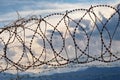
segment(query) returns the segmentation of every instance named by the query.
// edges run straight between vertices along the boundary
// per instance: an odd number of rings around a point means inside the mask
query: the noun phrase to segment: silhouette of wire
[[[116,32],[119,27],[120,29],[120,15],[119,10],[111,6],[107,5],[95,5],[97,6],[92,6],[88,9],[76,9],[68,11],[65,12],[67,13],[55,13],[42,17],[40,16],[39,18],[35,16],[31,17],[28,19],[21,19],[17,20],[11,24],[6,26],[0,29],[0,72],[3,72],[12,69],[23,71],[29,70],[31,67],[36,68],[46,65],[56,67],[58,67],[72,63],[79,64],[84,64],[89,63],[94,61],[98,61],[106,63],[114,62],[120,60],[120,56],[119,56],[112,51],[112,43],[115,35],[117,35]],[[90,49],[92,37],[93,36],[95,31],[97,31],[98,35],[99,35],[101,47],[100,49],[101,51],[98,56],[95,56],[91,55]],[[114,12],[107,20],[103,22],[98,16],[95,12],[94,9],[99,8],[103,7],[101,8],[107,8],[113,10],[114,10]],[[86,16],[89,16],[90,20],[93,24],[91,31],[89,33],[83,25],[81,25],[82,22]],[[68,34],[73,44],[74,51],[75,57],[71,58],[69,52],[67,48],[67,38]],[[116,23],[115,22],[116,26],[112,26],[115,28],[113,32],[113,34],[111,34],[108,27],[107,26],[111,20],[116,14],[118,17],[118,19]],[[77,38],[77,30],[79,29],[82,31],[79,34],[83,35],[82,39],[86,42],[84,46],[86,47],[82,48],[78,43]],[[54,26],[52,22],[46,20],[50,18],[56,16],[60,16],[61,18]],[[82,17],[78,17],[78,21],[74,20],[76,19],[71,18],[71,15],[75,15],[73,14],[79,12],[83,13]],[[35,43],[37,40],[41,42],[37,44],[40,45],[40,46],[38,50],[40,52],[35,52],[33,48],[36,46]],[[61,40],[60,45],[55,43],[54,36],[58,34],[60,42]],[[18,58],[16,61],[12,59],[10,54],[18,54]],[[108,34],[108,39],[109,43],[107,45],[105,39],[104,34],[105,32],[107,36]],[[63,24],[65,32],[63,33],[60,29],[61,24]],[[72,31],[70,23],[72,22],[76,25],[72,26]],[[48,57],[51,53],[52,57],[50,58]],[[13,51],[16,50],[18,49],[17,53]],[[23,62],[25,58],[27,62]],[[101,26],[98,25],[98,21],[100,25],[101,23]],[[56,49],[56,47],[57,46],[60,48]],[[66,57],[62,55],[66,55],[68,57]],[[84,60],[80,59],[84,57]]]

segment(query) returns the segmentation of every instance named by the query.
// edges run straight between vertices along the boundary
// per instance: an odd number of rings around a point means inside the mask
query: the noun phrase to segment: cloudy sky
[[[45,18],[46,21],[51,24],[47,24],[48,26],[46,32],[45,36],[47,36],[48,40],[48,42],[46,38],[44,41],[46,42],[44,47],[43,41],[42,37],[37,34],[35,36],[31,49],[33,51],[34,55],[37,59],[40,54],[40,51],[42,51],[45,46],[46,51],[43,51],[43,53],[41,57],[40,58],[41,61],[45,60],[47,61],[51,60],[54,56],[53,52],[52,51],[49,42],[52,35],[53,46],[56,52],[60,52],[61,48],[62,46],[63,48],[63,39],[61,38],[61,34],[65,40],[65,45],[66,49],[64,48],[60,55],[61,56],[66,59],[68,58],[72,60],[76,57],[76,55],[75,51],[77,51],[78,55],[81,55],[81,52],[79,50],[75,50],[75,47],[74,42],[72,39],[72,35],[75,35],[75,41],[80,49],[83,51],[86,49],[87,42],[87,38],[85,32],[84,34],[83,28],[85,29],[88,36],[92,35],[91,36],[89,43],[90,45],[89,50],[89,54],[94,57],[99,57],[101,52],[101,40],[98,29],[96,27],[98,27],[101,31],[101,26],[103,27],[103,25],[106,21],[106,27],[105,29],[103,29],[103,36],[106,47],[108,47],[110,42],[110,38],[113,38],[111,50],[112,53],[116,53],[120,51],[120,35],[118,35],[118,34],[120,30],[120,25],[118,25],[117,30],[116,29],[116,27],[114,27],[119,19],[118,20],[119,15],[117,14],[116,14],[111,18],[109,22],[107,22],[107,19],[115,12],[113,9],[109,8],[96,8],[95,7],[94,12],[99,19],[100,17],[100,20],[97,19],[96,25],[94,29],[93,30],[94,21],[89,17],[88,13],[80,23],[82,27],[81,29],[80,25],[76,30],[76,33],[74,34],[75,30],[76,22],[78,22],[80,18],[85,13],[81,11],[70,13],[69,14],[70,19],[68,24],[71,36],[64,23],[64,20],[61,19],[64,16],[50,16],[49,18]],[[105,4],[114,6],[118,5],[120,0],[20,0],[22,1],[16,0],[1,0],[0,3],[0,27],[4,27],[3,26],[11,23],[16,20],[20,18],[28,18],[32,16],[32,15],[36,15],[38,17],[41,15],[43,17],[50,14],[59,12],[60,13],[65,13],[66,10],[70,11],[70,10],[83,8],[84,9],[89,9],[91,5],[93,6],[101,4]],[[29,23],[24,26],[27,27],[31,28],[26,30],[26,35],[24,36],[23,37],[24,31],[21,31],[21,28],[19,28],[18,39],[15,39],[14,42],[8,45],[7,56],[9,56],[9,59],[15,61],[15,62],[19,61],[20,58],[22,54],[22,44],[18,41],[20,35],[21,39],[25,38],[26,45],[29,49],[30,45],[31,39],[35,33],[30,29],[32,29],[35,30],[37,26],[36,24],[31,26],[32,23]],[[2,32],[0,36],[0,37],[1,44],[0,42],[0,47],[1,55],[5,52],[2,52],[2,51],[4,47],[2,42],[1,40],[4,40],[6,44],[7,43],[9,32]],[[25,57],[29,57],[29,60],[32,64],[32,58],[28,51],[26,51],[24,57],[19,64],[23,64],[28,65],[30,64],[27,64],[28,58]],[[57,29],[60,31],[55,30],[53,37],[52,34],[54,29],[50,26],[55,25],[61,20],[61,23],[57,26],[56,30]],[[85,61],[87,57],[86,55],[82,55],[79,60],[84,62]],[[42,22],[41,24],[42,26],[42,30],[44,33],[46,23]],[[106,55],[103,56],[110,56],[109,51],[107,53],[105,48],[104,50],[103,48],[103,53],[106,52]],[[95,61],[92,63],[86,65],[103,64]],[[66,61],[64,62],[60,57],[56,57],[61,61],[60,63],[66,63]],[[40,72],[43,70],[38,71],[32,70],[27,70],[33,72]],[[13,35],[11,40],[8,42],[12,42],[12,40],[15,36]],[[116,59],[114,56],[110,57],[114,60]],[[62,71],[58,69],[56,72],[62,72],[63,70]],[[53,62],[52,62],[48,64],[58,64]],[[66,68],[65,68],[64,72],[70,69]],[[88,54],[88,49],[84,52]],[[5,62],[1,58],[0,62]],[[5,67],[5,63],[0,67]],[[116,54],[117,55],[120,59],[120,54]],[[105,58],[105,60],[109,60],[109,58]],[[81,68],[79,67],[73,70],[79,69]],[[90,15],[92,16],[94,20],[94,18],[93,14]],[[110,36],[109,36],[108,32],[110,31]],[[67,18],[66,20],[65,18],[66,22],[68,22]],[[43,36],[39,31],[37,32],[39,33]],[[106,28],[109,30],[107,32]],[[50,66],[46,66],[44,67],[49,67]],[[115,62],[114,64],[111,64],[114,66]],[[116,32],[114,35],[115,30]],[[47,59],[44,58],[47,57]],[[91,61],[91,59],[88,60]]]
[[[86,6],[88,7],[92,5],[99,4],[108,4],[115,5],[120,1],[118,0],[28,0],[30,1],[26,0],[20,0],[22,1],[16,0],[1,0],[0,3],[1,3],[0,8],[0,21],[5,21],[9,20],[8,21],[13,19],[16,18],[17,14],[17,12],[21,15],[19,16],[23,16],[22,17],[36,14],[39,15],[44,15],[45,13],[49,13],[48,14],[53,12],[64,11],[70,9],[81,8],[85,8]]]

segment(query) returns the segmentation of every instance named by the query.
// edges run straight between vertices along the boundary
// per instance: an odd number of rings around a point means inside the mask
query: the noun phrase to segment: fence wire
[[[21,18],[17,20],[12,23],[1,28],[0,29],[0,72],[4,72],[6,71],[13,70],[13,69],[17,71],[24,72],[32,68],[33,70],[42,67],[46,66],[46,68],[51,69],[48,67],[54,67],[58,68],[72,63],[73,64],[84,64],[91,63],[95,61],[106,63],[108,63],[115,62],[120,60],[120,53],[119,44],[115,44],[116,42],[120,43],[120,37],[119,33],[120,29],[120,11],[114,7],[107,5],[98,5],[94,6],[89,7],[91,8],[85,9],[76,9],[68,11],[64,13],[56,13],[50,14],[44,17],[40,16],[32,16],[28,18]],[[113,13],[108,13],[108,18],[107,16],[101,13],[107,13],[107,10],[112,10]],[[106,8],[106,11],[101,10]],[[114,47],[117,46],[116,50]],[[114,24],[112,22],[113,20]],[[117,50],[119,51],[114,51]]]

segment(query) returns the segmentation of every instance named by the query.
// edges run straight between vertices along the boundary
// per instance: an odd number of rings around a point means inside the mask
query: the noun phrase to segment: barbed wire
[[[95,5],[97,6],[92,6],[88,9],[76,9],[68,11],[64,13],[56,13],[50,14],[44,17],[40,16],[39,19],[37,16],[33,16],[28,19],[22,18],[17,20],[11,24],[8,25],[4,27],[0,28],[0,72],[3,72],[12,69],[23,71],[29,70],[31,67],[36,68],[38,68],[45,65],[54,67],[58,67],[66,65],[73,63],[78,64],[84,64],[96,61],[107,63],[115,62],[120,60],[120,53],[118,52],[114,52],[112,48],[113,48],[114,36],[118,35],[120,35],[116,33],[120,30],[120,16],[119,9],[117,9],[111,6],[107,5]],[[95,11],[96,8],[104,8],[108,9],[113,10],[114,13],[111,13],[110,17],[105,20],[101,20],[100,18]],[[97,34],[98,42],[100,45],[100,52],[93,55],[90,50],[92,46],[94,46],[91,42],[95,35],[94,33],[96,33]],[[88,31],[87,26],[82,25],[83,23],[86,19],[86,17],[90,19],[88,20],[92,23],[90,31]],[[116,15],[117,17],[113,27],[112,34],[109,29],[109,25],[111,21]],[[60,17],[60,19],[58,18],[59,19],[55,21],[49,20],[53,18],[51,17]],[[73,48],[73,50],[69,51],[68,47],[69,47],[68,43],[69,45],[70,43]],[[84,45],[81,44],[83,43],[79,43],[81,39],[84,43]],[[14,57],[12,56],[17,56],[17,58],[13,59]],[[35,51],[34,48],[39,48]],[[104,35],[107,35],[107,39],[106,38]],[[71,17],[73,16],[77,17],[75,18]],[[97,9],[99,13],[100,10]],[[78,13],[79,11],[79,14],[75,14]],[[92,52],[93,50],[95,54],[95,52],[93,49]]]

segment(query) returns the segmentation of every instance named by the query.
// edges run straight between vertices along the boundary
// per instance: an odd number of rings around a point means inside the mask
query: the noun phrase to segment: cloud
[[[23,57],[19,63],[25,65],[29,66],[29,61],[31,65],[34,61],[33,60],[33,55],[41,61],[50,61],[49,64],[55,64],[59,65],[57,61],[57,60],[62,64],[66,63],[65,59],[69,59],[70,61],[75,60],[74,62],[78,62],[77,61],[76,57],[79,57],[79,61],[84,63],[87,59],[87,55],[83,54],[83,52],[90,55],[94,57],[100,57],[101,55],[101,41],[100,34],[96,26],[94,27],[95,24],[89,16],[89,14],[86,15],[80,23],[78,22],[85,12],[79,11],[74,12],[74,11],[68,14],[68,16],[73,20],[67,19],[67,16],[65,19],[61,19],[65,16],[63,15],[54,15],[43,19],[47,21],[47,23],[43,22],[41,22],[40,29],[37,30],[37,33],[33,32],[36,30],[38,22],[36,21],[30,22],[26,24],[25,25],[26,30],[25,31],[25,37],[22,35],[24,35],[24,31],[21,27],[17,28],[18,32],[18,34],[17,39],[13,42],[15,43],[11,43],[7,54],[8,55],[12,58],[11,60],[16,59],[15,63],[16,62],[23,56]],[[55,12],[65,13],[66,10],[70,10],[76,8],[87,8],[87,5],[83,6],[85,4],[73,3],[75,4],[67,3],[62,3],[62,7],[60,3],[51,4],[53,3],[49,2],[51,3],[42,1],[44,2],[37,3],[33,1],[30,3],[35,3],[30,7],[25,6],[21,7],[25,10],[19,11],[18,11],[21,17],[25,17],[25,19],[27,15],[42,15],[42,17]],[[104,22],[103,23],[107,21],[108,19],[114,12],[113,10],[106,8],[98,8],[94,9],[95,14],[99,17],[100,20],[96,21],[96,23],[100,30],[101,30],[103,26],[100,21]],[[119,36],[120,29],[120,25],[117,29],[112,41],[111,52],[112,52],[119,57],[120,55],[115,53],[120,52],[120,47],[119,49],[120,43],[120,34]],[[110,33],[110,34],[112,38],[113,32],[114,34],[115,28],[116,24],[115,24],[118,20],[118,15],[116,15],[107,23],[106,27]],[[2,14],[1,17],[1,21],[4,20],[13,20],[18,17],[17,13],[15,12],[9,12],[11,13]],[[103,35],[104,41],[106,45],[106,47],[108,47],[110,42],[108,33],[107,33],[105,29],[104,28]],[[42,65],[41,67],[44,69],[40,70],[36,69],[36,71],[33,71],[35,70],[31,68],[27,71],[29,72],[33,72],[37,73],[43,71],[47,68],[52,67],[48,65]],[[10,31],[4,31],[0,36],[2,39],[6,40],[5,43],[7,43],[9,32]],[[86,64],[80,64],[83,65],[90,65],[88,66],[105,64],[107,63],[97,62],[99,61],[94,61],[94,62]],[[24,52],[23,46],[21,42],[21,41],[25,39],[26,51]],[[88,41],[88,37],[86,36],[90,36],[91,34],[91,37],[89,43],[89,51],[88,48],[88,44],[87,46]],[[105,52],[108,54],[103,56],[106,56],[104,60],[110,60],[106,58],[108,55],[109,57],[109,52]],[[0,50],[2,50],[4,45],[0,45]],[[63,73],[65,70],[70,71],[68,67],[64,69]],[[59,56],[55,58],[55,51]],[[60,69],[55,71],[56,72],[62,72]],[[70,66],[76,64],[74,63],[72,64],[68,64],[68,66]],[[13,33],[15,28],[10,29]],[[75,44],[77,44],[77,46],[81,49],[76,49],[76,45]],[[32,55],[29,50],[31,47],[32,53]],[[38,8],[34,10],[34,5]],[[39,61],[34,64],[40,64],[40,62]],[[103,52],[107,51],[104,47]],[[90,15],[95,19],[93,14]],[[45,32],[45,35],[42,34],[42,32]],[[38,6],[43,5],[42,8]],[[76,23],[80,24],[79,27]],[[61,20],[60,24],[58,24],[60,20]],[[76,26],[78,26],[76,29],[76,32],[75,29]],[[93,60],[90,57],[89,60]],[[55,30],[54,26],[55,27],[57,28]],[[66,28],[69,27],[69,30]],[[72,37],[75,35],[75,38]],[[51,38],[52,36],[52,40],[51,42]],[[52,45],[51,47],[51,43],[52,41]],[[78,67],[79,69],[82,67]],[[46,36],[47,38],[43,37]],[[9,41],[12,42],[12,41],[13,40]],[[114,57],[111,58],[114,59]],[[35,57],[34,60],[36,60]],[[13,5],[15,4],[10,4]],[[46,32],[45,30],[46,27]],[[82,30],[84,29],[85,31]]]
[[[28,1],[20,1],[16,0],[12,1],[4,0],[6,1],[1,1],[2,4],[0,8],[1,9],[0,16],[1,17],[0,22],[1,22],[0,24],[1,26],[6,24],[11,23],[11,19],[12,21],[18,18],[18,12],[20,16],[23,17],[34,15],[40,15],[44,16],[48,14],[50,14],[56,12],[63,12],[67,10],[69,10],[81,8],[86,8],[90,7],[87,5],[95,5],[95,3],[87,4],[89,3],[82,4],[84,3],[79,3],[82,2],[77,0],[76,2],[66,1],[58,1],[52,0],[50,1],[46,0],[38,1],[36,4],[36,1],[30,0],[28,4]],[[112,4],[110,3],[109,3],[107,4]],[[112,2],[111,0],[110,2]],[[112,5],[114,5],[113,3]]]

